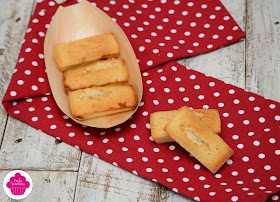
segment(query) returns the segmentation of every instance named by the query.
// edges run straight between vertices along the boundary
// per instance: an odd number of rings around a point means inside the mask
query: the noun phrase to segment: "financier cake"
[[[105,34],[97,35],[73,41],[56,44],[54,48],[54,53],[58,67],[60,71],[64,71],[73,68],[83,65],[87,65],[95,61],[102,59],[106,59],[115,57],[119,56],[120,51],[118,43],[116,39],[112,33],[107,33]]]
[[[214,132],[197,116],[187,107],[181,107],[175,115],[173,119],[168,123],[164,130],[181,146],[190,153],[208,169],[214,174],[219,170],[226,161],[230,158],[234,151],[225,143],[221,137]]]
[[[68,91],[70,108],[72,112],[73,117],[79,120],[84,120],[104,116],[127,111],[135,109],[137,105],[137,97],[134,90],[133,86],[129,85],[115,85],[111,86],[99,87],[94,87],[72,91]]]
[[[66,91],[71,90],[75,90],[95,86],[102,86],[115,83],[118,84],[126,84],[128,80],[128,73],[126,65],[125,60],[121,59],[115,59],[111,60],[105,60],[99,61],[89,65],[78,68],[71,69],[63,72],[63,78],[64,84]]]
[[[161,144],[170,142],[174,142],[175,140],[167,134],[164,130],[165,126],[172,120],[177,112],[177,110],[174,110],[170,111],[161,111],[152,113],[150,116],[151,134],[156,143]],[[221,122],[218,110],[214,109],[195,109],[194,108],[193,113],[197,116],[212,129],[215,133],[220,134],[221,132]]]

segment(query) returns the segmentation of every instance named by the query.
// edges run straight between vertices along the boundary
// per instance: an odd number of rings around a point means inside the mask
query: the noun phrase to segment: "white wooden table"
[[[22,169],[28,172],[35,183],[32,192],[24,201],[126,201],[193,201],[188,198],[174,192],[158,184],[134,175],[122,169],[105,162],[64,143],[60,143],[52,137],[36,130],[24,123],[6,114],[1,104],[0,109],[0,201],[12,201],[3,193],[2,184],[5,175],[10,171],[16,169]],[[182,64],[191,68],[263,96],[280,102],[280,0],[222,0],[222,2],[247,35],[246,40],[207,54],[177,60]],[[36,2],[32,0],[0,0],[0,99],[2,99],[12,74],[29,19]]]

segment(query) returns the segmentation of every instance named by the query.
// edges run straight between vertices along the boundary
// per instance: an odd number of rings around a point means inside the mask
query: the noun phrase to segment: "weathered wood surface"
[[[25,170],[32,177],[33,187],[32,191],[28,197],[21,201],[28,202],[60,202],[58,201],[65,202],[74,201],[74,188],[76,184],[77,174],[76,172],[64,172],[42,171],[33,171]],[[8,202],[17,201],[11,199],[4,193],[3,186],[3,178],[7,175],[9,171],[0,171],[0,201],[3,202]]]
[[[9,83],[15,64],[16,64],[22,41],[24,37],[27,24],[29,20],[34,1],[35,0],[23,0],[19,2],[13,1],[4,1],[2,0],[0,8],[0,74],[0,99],[1,101]],[[3,107],[1,103],[0,108],[0,146],[5,125],[6,127],[7,115]]]
[[[30,195],[25,201],[61,201],[166,201],[170,202],[193,201],[188,198],[174,192],[158,184],[135,175],[92,156],[81,152],[73,147],[57,141],[56,140],[7,115],[0,105],[0,143],[4,134],[3,142],[0,146],[0,183],[8,171],[14,169],[27,169],[33,180],[38,182]],[[280,4],[279,0],[234,0],[221,0],[236,21],[247,34],[246,40],[207,54],[178,60],[181,64],[214,77],[265,96],[265,97],[280,101],[280,81],[279,39]],[[28,20],[30,16],[34,0],[17,0],[2,1],[0,9],[0,96],[1,100],[4,92],[8,85],[18,54]],[[4,201],[9,201],[2,191],[0,184],[0,199]],[[1,49],[5,50],[1,56]],[[19,16],[20,20],[16,22]]]
[[[267,98],[280,101],[280,0],[248,0],[247,14],[247,42],[246,47],[247,51],[246,56],[246,88],[250,91],[262,95]]]

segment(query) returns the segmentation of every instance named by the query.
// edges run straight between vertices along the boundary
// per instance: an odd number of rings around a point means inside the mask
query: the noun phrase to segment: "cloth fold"
[[[160,1],[106,1],[98,0],[91,3],[104,11],[116,21],[126,33],[134,49],[142,71],[144,86],[144,95],[139,108],[135,115],[125,123],[110,129],[100,129],[85,127],[77,124],[59,110],[51,94],[45,70],[43,50],[44,37],[51,19],[59,5],[52,1],[40,1],[37,5],[26,32],[25,41],[22,46],[17,65],[3,101],[3,105],[8,113],[32,126],[77,148],[136,174],[164,185],[175,191],[198,200],[214,201],[221,200],[243,201],[249,199],[253,201],[264,200],[270,195],[279,191],[279,175],[278,169],[280,151],[276,143],[280,141],[278,134],[280,115],[280,104],[264,98],[182,66],[175,62],[159,65],[181,57],[186,57],[208,52],[241,40],[245,35],[230,15],[218,0],[208,1],[204,0]],[[177,109],[184,105],[194,108],[215,108],[219,110],[222,121],[222,132],[221,136],[236,152],[217,174],[213,175],[176,143],[157,145],[150,136],[149,114],[155,111]],[[70,0],[60,5],[67,6],[78,2]]]

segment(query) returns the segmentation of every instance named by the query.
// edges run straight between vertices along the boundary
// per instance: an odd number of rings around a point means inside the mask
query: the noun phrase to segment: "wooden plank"
[[[200,55],[185,59],[184,58],[177,61],[185,66],[221,80],[227,83],[233,84],[243,88],[245,87],[245,41],[239,42],[209,53]],[[246,8],[246,0],[238,0],[234,1],[228,0],[222,0],[223,5],[227,8],[230,13],[239,25],[243,31],[245,30]]]
[[[12,75],[13,69],[16,63],[19,52],[21,45],[25,32],[26,27],[29,20],[34,0],[24,0],[20,1],[10,0],[1,2],[0,11],[0,73],[0,100],[2,100],[6,89],[7,89],[11,75]],[[7,115],[1,103],[0,106],[0,147],[4,129],[6,124],[7,119]]]
[[[33,183],[33,188],[29,196],[23,200],[26,202],[43,201],[45,202],[60,201],[74,201],[74,193],[77,175],[77,172],[61,172],[39,171],[30,171],[26,171],[31,176]],[[2,183],[4,178],[10,171],[0,171],[0,201],[4,201],[9,202],[15,201],[8,197],[4,192]]]
[[[40,170],[66,170],[77,171],[78,169],[81,153],[81,151],[67,144],[62,143],[54,138],[45,134],[14,118],[10,117],[8,121],[0,153],[0,169],[14,169],[21,168],[19,169]]]
[[[280,53],[279,55],[280,46],[280,0],[248,0],[247,33],[246,76],[246,88],[251,91],[273,100],[280,101]]]
[[[130,173],[118,167],[112,165],[106,162],[85,153],[83,153],[81,160],[78,179],[76,191],[75,201],[123,201],[121,202],[130,201],[159,201],[159,186],[155,183]]]

